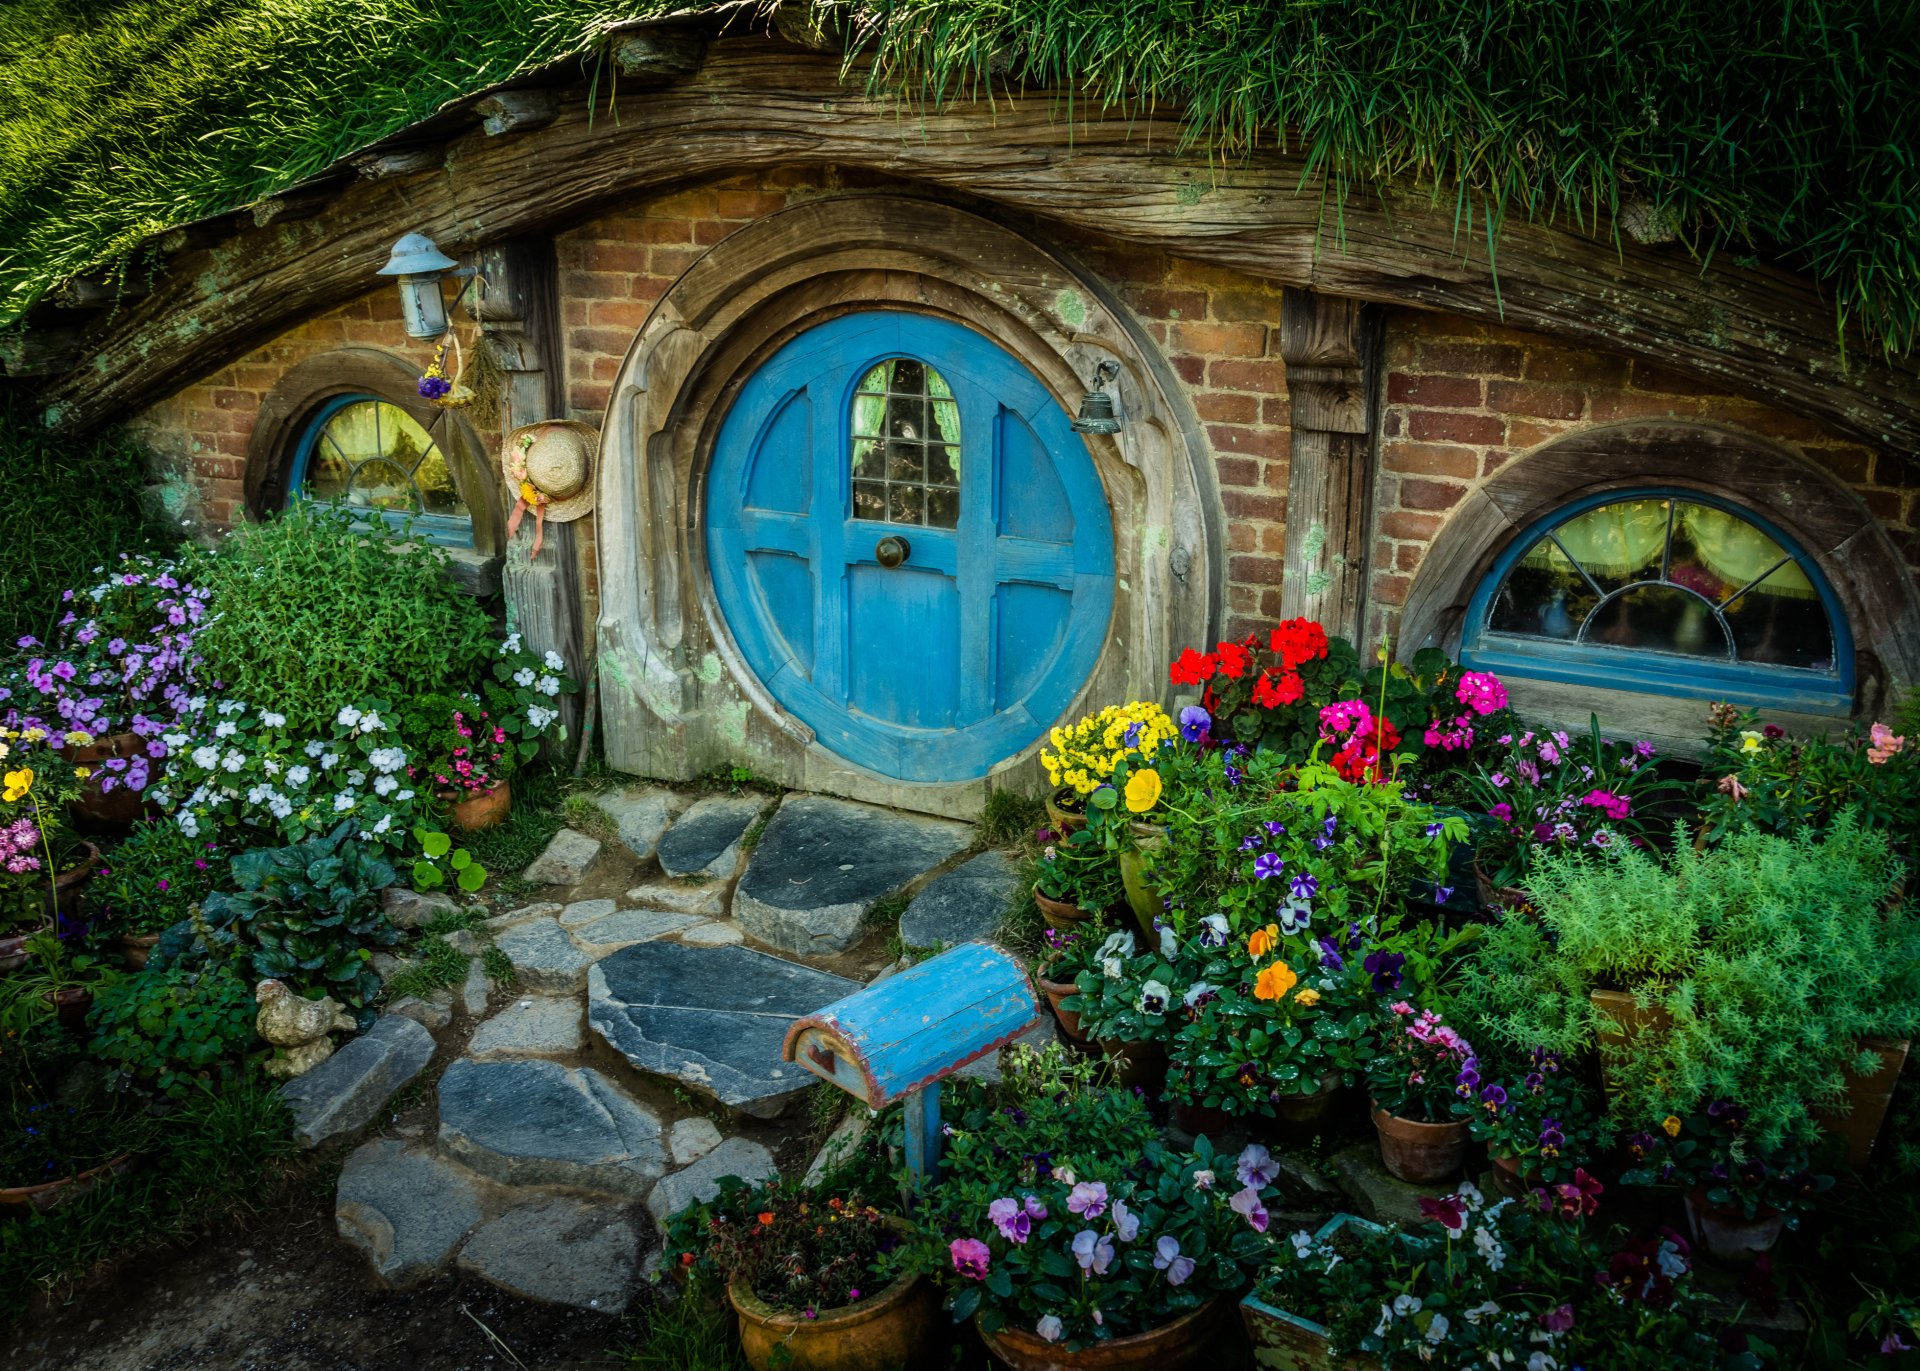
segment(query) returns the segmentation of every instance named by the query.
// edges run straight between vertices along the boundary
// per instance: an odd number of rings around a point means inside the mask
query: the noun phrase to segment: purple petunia
[[[1256,878],[1264,880],[1280,876],[1285,864],[1283,859],[1276,854],[1269,852],[1260,855],[1255,861],[1253,870]]]
[[[1290,892],[1294,900],[1304,902],[1312,899],[1317,894],[1318,886],[1317,879],[1311,874],[1303,872],[1295,875],[1291,881]]]

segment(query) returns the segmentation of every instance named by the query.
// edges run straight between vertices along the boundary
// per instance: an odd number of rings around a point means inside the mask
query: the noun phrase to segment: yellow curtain
[[[1725,583],[1729,594],[1775,567],[1787,552],[1759,528],[1725,511],[1706,506],[1681,503],[1677,521],[1691,539],[1702,563]],[[1794,562],[1788,560],[1749,593],[1815,599],[1818,594],[1803,570]]]
[[[1651,565],[1656,571],[1665,543],[1667,527],[1667,502],[1654,500],[1633,500],[1600,506],[1573,518],[1553,532],[1578,564],[1597,576],[1613,579],[1627,579]],[[1560,571],[1567,569],[1551,539],[1544,539],[1523,558],[1524,564]]]

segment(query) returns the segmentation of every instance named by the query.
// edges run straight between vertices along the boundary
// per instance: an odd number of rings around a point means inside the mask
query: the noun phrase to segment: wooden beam
[[[1292,419],[1286,530],[1280,616],[1317,619],[1329,633],[1358,643],[1364,624],[1363,613],[1372,529],[1373,458],[1377,445],[1369,431],[1376,408],[1370,402],[1378,359],[1377,332],[1362,321],[1366,308],[1357,300],[1289,288],[1283,292],[1279,350],[1286,365]]]
[[[1817,419],[1833,429],[1906,454],[1920,448],[1920,387],[1913,364],[1886,365],[1856,346],[1844,366],[1835,343],[1832,306],[1810,282],[1777,270],[1734,265],[1724,254],[1705,270],[1676,248],[1613,243],[1557,224],[1511,222],[1500,244],[1498,289],[1476,242],[1458,237],[1452,211],[1420,194],[1357,195],[1343,205],[1323,204],[1298,155],[1272,151],[1225,168],[1176,151],[1168,117],[1156,123],[1115,111],[1068,119],[1062,99],[1035,92],[904,114],[897,102],[867,99],[840,78],[838,59],[744,38],[715,42],[696,76],[620,102],[619,118],[593,117],[583,87],[568,93],[551,125],[531,135],[493,139],[471,131],[451,142],[445,177],[353,182],[315,219],[234,234],[211,250],[186,254],[151,296],[99,323],[89,365],[44,389],[51,421],[85,427],[154,401],[313,314],[365,292],[397,233],[418,228],[455,252],[506,236],[552,233],[638,196],[702,177],[825,162],[913,179],[1145,247],[1327,294],[1452,312],[1655,361]]]

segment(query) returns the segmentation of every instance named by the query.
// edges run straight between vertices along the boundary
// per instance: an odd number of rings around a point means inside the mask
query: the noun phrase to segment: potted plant
[[[917,1364],[935,1323],[938,1295],[917,1270],[895,1270],[906,1229],[898,1215],[868,1202],[860,1189],[830,1186],[815,1190],[781,1179],[751,1185],[728,1177],[714,1200],[696,1208],[695,1223],[676,1222],[669,1233],[683,1269],[720,1280],[738,1320],[743,1352],[754,1371],[883,1371]]]
[[[205,837],[188,837],[177,824],[167,820],[135,822],[128,837],[108,850],[89,890],[90,902],[106,912],[108,933],[128,970],[142,969],[161,933],[187,919],[192,908],[212,892],[226,874],[227,862],[221,844]]]
[[[1162,708],[1148,701],[1135,701],[1125,705],[1111,705],[1064,728],[1055,727],[1048,736],[1050,745],[1039,754],[1053,788],[1046,801],[1050,827],[1065,834],[1085,825],[1091,796],[1103,787],[1112,789],[1114,769],[1129,760],[1150,765],[1160,748],[1177,736],[1178,730]]]
[[[1077,1014],[1083,1030],[1113,1065],[1120,1083],[1157,1097],[1167,1073],[1167,1045],[1172,1029],[1167,1016],[1186,989],[1171,959],[1176,953],[1170,938],[1156,948],[1139,952],[1136,936],[1127,929],[1111,933],[1093,951],[1075,977],[1076,993],[1061,1006]]]
[[[447,695],[423,696],[401,715],[401,732],[412,754],[407,774],[416,782],[430,785],[437,800],[445,806],[451,826],[462,831],[476,831],[497,826],[506,820],[511,804],[510,776],[520,760],[519,748],[487,710],[479,694]]]
[[[89,1054],[111,1066],[110,1089],[176,1101],[188,1099],[209,1085],[222,1085],[237,1079],[264,1049],[255,1032],[256,1001],[252,987],[242,977],[242,964],[224,956],[207,954],[203,948],[199,956],[182,955],[163,968],[156,966],[109,981],[98,992],[90,1020],[93,1033]]]
[[[150,1116],[140,1109],[112,1107],[112,1101],[69,1103],[36,1091],[15,1096],[0,1137],[0,1215],[48,1211],[78,1198],[134,1168],[154,1126]]]
[[[939,1181],[923,1208],[921,1258],[937,1271],[956,1319],[972,1317],[995,1360],[1013,1368],[1190,1368],[1204,1363],[1221,1297],[1242,1287],[1246,1269],[1262,1251],[1276,1167],[1262,1147],[1217,1157],[1204,1141],[1191,1155],[1166,1149],[1143,1101],[1130,1092],[1098,1087],[1056,1055],[1023,1072],[1011,1087],[958,1112]]]
[[[1472,1047],[1432,1010],[1417,1011],[1405,1000],[1393,1002],[1379,1033],[1380,1051],[1366,1067],[1374,1121],[1385,1167],[1395,1177],[1416,1184],[1433,1184],[1459,1172],[1469,1137],[1467,1124],[1452,1117],[1456,1091],[1473,1092],[1477,1078],[1471,1066]]]
[[[85,769],[74,769],[47,748],[43,731],[35,728],[9,735],[13,741],[0,745],[0,833],[0,971],[18,968],[27,962],[29,941],[43,929],[56,928],[56,918],[71,918],[99,860],[98,848],[75,835],[66,821],[66,807],[78,793]]]
[[[38,1017],[52,1015],[63,1028],[76,1033],[84,1031],[97,987],[113,978],[113,973],[90,954],[77,950],[48,927],[33,935],[26,944],[30,963],[0,982],[0,1023],[11,1033],[23,1032]]]
[[[1077,1011],[1066,1007],[1067,1000],[1078,993],[1077,976],[1098,964],[1098,950],[1110,935],[1102,921],[1043,930],[1043,948],[1034,970],[1036,985],[1056,1017],[1063,1035],[1074,1043],[1086,1043],[1088,1038]]]
[[[1504,1195],[1518,1198],[1532,1189],[1565,1181],[1611,1143],[1612,1131],[1589,1086],[1574,1072],[1567,1069],[1558,1053],[1537,1046],[1506,1070],[1497,1068],[1484,1053],[1463,1066],[1453,1107],[1456,1117],[1465,1120],[1473,1140],[1486,1145],[1494,1187]]]
[[[1059,928],[1099,917],[1123,895],[1119,871],[1110,854],[1085,827],[1061,835],[1046,829],[1047,840],[1037,865],[1033,895],[1048,927]]]

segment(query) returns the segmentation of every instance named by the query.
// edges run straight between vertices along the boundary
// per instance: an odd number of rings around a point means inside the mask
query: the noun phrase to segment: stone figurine
[[[292,1079],[310,1070],[331,1055],[334,1049],[329,1034],[335,1030],[353,1031],[356,1021],[332,997],[311,1000],[295,995],[278,980],[265,979],[256,988],[256,1000],[260,1007],[255,1020],[256,1032],[276,1049],[264,1068],[268,1075],[280,1079]]]

